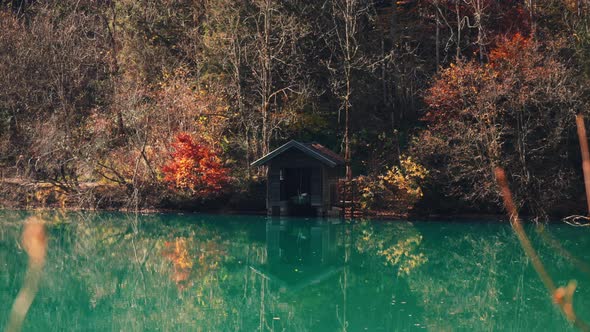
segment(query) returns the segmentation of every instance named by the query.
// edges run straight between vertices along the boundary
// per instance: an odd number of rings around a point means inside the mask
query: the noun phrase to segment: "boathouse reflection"
[[[269,281],[272,289],[277,289],[281,292],[296,291],[311,285],[319,283],[339,273],[345,267],[341,248],[337,240],[338,232],[342,227],[338,228],[335,222],[321,219],[310,221],[296,221],[280,218],[268,219],[266,226],[266,242],[267,260],[262,264],[249,266],[251,269]]]

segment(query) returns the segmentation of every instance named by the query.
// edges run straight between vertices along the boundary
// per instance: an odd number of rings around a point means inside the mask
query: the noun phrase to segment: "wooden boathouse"
[[[344,160],[341,156],[318,143],[303,143],[292,140],[250,164],[254,166],[268,166],[266,204],[267,210],[270,215],[308,215],[324,216],[328,214],[338,214],[332,209],[338,204],[338,182],[343,173]]]

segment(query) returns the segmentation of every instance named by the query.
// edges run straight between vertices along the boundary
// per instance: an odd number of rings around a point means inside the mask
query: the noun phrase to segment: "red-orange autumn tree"
[[[216,151],[206,145],[197,143],[191,135],[186,133],[179,133],[172,144],[173,152],[167,164],[162,167],[162,171],[165,175],[164,180],[170,184],[174,189],[184,191],[197,198],[208,198],[219,194],[229,182],[228,169],[223,166],[221,160]]]
[[[429,169],[439,170],[431,173],[435,183],[444,184],[445,195],[458,197],[470,204],[493,202],[499,203],[492,169],[501,164],[512,177],[518,204],[524,206],[531,214],[542,215],[563,199],[563,192],[572,192],[571,187],[576,180],[577,163],[573,159],[567,143],[575,138],[575,114],[584,110],[583,90],[576,83],[573,70],[559,60],[559,43],[541,45],[520,33],[507,38],[499,38],[497,45],[489,54],[489,62],[484,64],[474,61],[460,62],[442,70],[424,96],[428,109],[423,119],[428,125],[428,129],[422,132],[413,149],[419,161]]]

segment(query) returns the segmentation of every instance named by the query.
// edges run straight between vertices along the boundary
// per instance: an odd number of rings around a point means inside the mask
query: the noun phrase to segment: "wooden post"
[[[355,209],[355,202],[354,204],[355,199],[354,195],[355,191],[355,182],[353,181],[351,181],[351,214],[350,218],[353,219],[354,219]]]
[[[342,219],[345,219],[345,187],[343,182],[342,179],[339,179],[338,182],[338,190],[340,205],[340,215]]]
[[[588,208],[587,213],[590,214],[590,156],[586,131],[583,115],[579,114],[576,117],[576,122],[578,135],[579,139],[582,158],[582,164],[584,179],[586,196]]]

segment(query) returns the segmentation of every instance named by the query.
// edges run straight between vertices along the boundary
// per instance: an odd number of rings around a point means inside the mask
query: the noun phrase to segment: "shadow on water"
[[[475,224],[444,222],[342,223],[338,220],[325,220],[239,216],[159,214],[135,215],[115,213],[74,213],[47,218],[49,249],[39,291],[24,323],[23,331],[146,330],[334,331],[483,330],[566,330],[571,328],[551,304],[508,224]],[[26,254],[18,242],[26,214],[4,211],[0,215],[0,331],[6,325],[11,305],[21,285],[26,269]],[[551,224],[547,229],[565,248],[589,262],[590,242],[589,231]],[[532,238],[557,281],[562,283],[577,271],[570,262],[542,242],[531,229]],[[586,288],[587,276],[579,275],[580,285],[576,299],[578,308],[588,308],[590,293]]]

